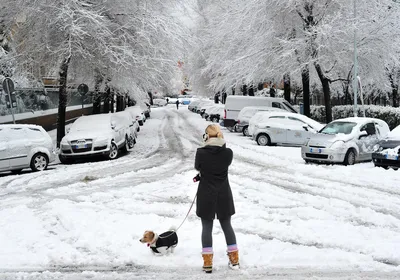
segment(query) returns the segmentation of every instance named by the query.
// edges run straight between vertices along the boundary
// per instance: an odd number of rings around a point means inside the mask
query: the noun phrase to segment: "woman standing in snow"
[[[238,249],[236,243],[236,237],[233,229],[231,225],[231,216],[235,214],[235,210],[233,198],[228,178],[228,170],[233,158],[232,150],[226,147],[226,144],[219,126],[214,124],[208,126],[203,137],[205,143],[204,147],[197,149],[195,161],[195,167],[200,173],[200,181],[197,193],[197,208],[196,212],[197,216],[201,218],[202,224],[202,243],[203,269],[207,274],[212,272],[213,251],[212,246],[212,234],[213,222],[216,215],[219,220],[226,239],[230,268],[239,268],[239,264]]]

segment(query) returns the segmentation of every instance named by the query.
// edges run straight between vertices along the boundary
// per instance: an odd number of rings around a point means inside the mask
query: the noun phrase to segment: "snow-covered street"
[[[154,279],[203,279],[200,236],[202,224],[193,209],[188,219],[178,231],[179,243],[173,256],[155,257],[147,247],[139,242],[144,231],[150,229],[160,233],[180,224],[184,218],[196,193],[197,185],[191,181],[196,174],[193,166],[195,151],[202,143],[201,137],[207,124],[199,115],[189,112],[184,105],[178,110],[172,105],[164,108],[153,109],[152,118],[147,121],[139,134],[138,143],[130,153],[114,161],[103,161],[69,165],[56,165],[41,173],[25,173],[21,175],[0,174],[0,279]],[[234,160],[230,170],[230,180],[237,212],[231,219],[237,235],[241,267],[240,271],[229,271],[224,236],[217,222],[214,227],[214,267],[212,279],[305,279],[313,276],[317,279],[400,279],[400,171],[375,168],[371,162],[350,166],[305,164],[300,155],[300,148],[278,147],[261,147],[249,138],[225,131],[226,144],[234,151]]]

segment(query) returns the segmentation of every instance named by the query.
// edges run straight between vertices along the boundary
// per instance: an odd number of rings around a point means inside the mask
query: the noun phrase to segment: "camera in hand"
[[[197,182],[200,181],[200,174],[198,174],[193,178],[193,182]]]

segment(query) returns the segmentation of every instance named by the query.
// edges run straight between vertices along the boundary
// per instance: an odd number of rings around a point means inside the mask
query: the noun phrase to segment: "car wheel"
[[[110,147],[110,151],[108,157],[111,160],[113,160],[117,158],[119,153],[118,146],[113,142],[112,142]]]
[[[137,132],[140,132],[140,127],[138,125]]]
[[[237,125],[235,125],[234,128],[234,132],[239,132],[239,129]]]
[[[30,166],[33,171],[43,171],[46,169],[47,169],[49,161],[47,155],[46,155],[42,153],[37,153],[32,157]]]
[[[128,148],[131,149],[134,147],[135,143],[135,138],[132,136],[130,136],[128,140]]]
[[[347,151],[345,158],[344,163],[346,166],[349,165],[354,165],[356,161],[356,154],[354,150],[352,149],[351,149]]]
[[[218,118],[214,117],[212,118],[212,122],[217,123],[218,122]]]
[[[11,170],[11,173],[17,175],[15,174],[20,174],[22,171],[22,169],[19,169],[15,170]]]
[[[65,165],[72,164],[73,162],[73,160],[69,158],[65,157],[61,155],[59,155],[59,159],[62,164],[67,164]]]
[[[249,126],[245,126],[243,129],[243,135],[245,136],[249,136],[248,127]]]
[[[260,134],[262,135],[257,136],[257,139],[256,140],[258,145],[263,146],[270,146],[271,144],[271,142],[269,136],[265,134]]]

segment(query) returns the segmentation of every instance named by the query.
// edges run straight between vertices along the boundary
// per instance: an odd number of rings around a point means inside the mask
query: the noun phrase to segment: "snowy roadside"
[[[57,167],[46,172],[0,177],[0,273],[0,277],[21,277],[16,279],[77,279],[81,278],[122,279],[146,279],[160,275],[165,279],[198,279],[205,277],[201,273],[200,238],[201,224],[193,211],[179,232],[179,244],[175,254],[167,257],[154,257],[148,248],[138,241],[145,229],[153,229],[158,232],[166,231],[173,225],[178,226],[184,217],[196,192],[196,185],[192,183],[194,154],[207,123],[197,115],[189,112],[184,105],[177,111],[171,106],[153,110],[152,116],[139,133],[138,143],[130,154],[116,160]],[[223,234],[217,222],[214,229],[215,273],[212,278],[265,279],[305,279],[310,276],[340,279],[359,279],[394,279],[399,272],[400,258],[400,191],[398,187],[398,172],[374,168],[371,162],[348,167],[341,166],[307,165],[301,160],[299,148],[282,147],[259,147],[250,140],[238,134],[226,132],[225,136],[234,153],[234,162],[230,171],[230,179],[235,199],[237,213],[232,219],[239,243],[242,269],[238,274],[228,270]],[[34,271],[51,271],[40,275]],[[59,275],[53,271],[65,271]]]

